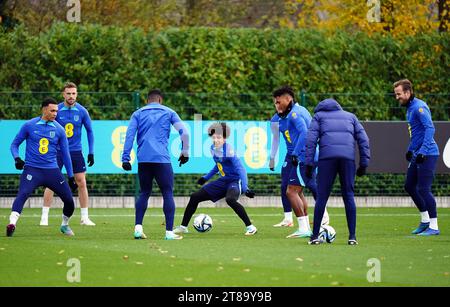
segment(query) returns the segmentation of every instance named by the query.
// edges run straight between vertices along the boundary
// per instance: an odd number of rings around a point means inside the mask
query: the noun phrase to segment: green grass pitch
[[[347,231],[344,208],[329,208],[331,223],[338,233],[335,243],[309,247],[306,239],[285,239],[296,228],[275,228],[271,226],[282,219],[282,208],[249,208],[248,213],[259,231],[255,236],[249,237],[244,236],[245,227],[230,208],[212,208],[205,209],[200,206],[196,213],[208,213],[215,223],[211,232],[198,234],[190,225],[190,232],[180,241],[165,241],[162,209],[148,209],[143,228],[149,238],[145,240],[133,240],[134,209],[90,209],[91,219],[98,224],[94,227],[79,226],[79,208],[70,222],[76,237],[64,237],[59,231],[61,208],[52,208],[49,227],[39,227],[40,209],[25,209],[12,239],[5,236],[5,227],[8,222],[9,210],[0,208],[0,221],[2,225],[0,236],[0,286],[201,286],[450,286],[450,209],[438,209],[441,235],[433,237],[421,237],[410,235],[411,230],[418,224],[418,214],[415,208],[358,208],[357,229],[358,246],[347,246]],[[373,257],[380,261],[380,282],[369,283],[367,279],[368,271],[374,268],[367,263]],[[73,267],[68,259],[79,261],[80,282],[68,282],[67,274]],[[177,209],[175,221],[176,226],[181,222],[182,209]]]

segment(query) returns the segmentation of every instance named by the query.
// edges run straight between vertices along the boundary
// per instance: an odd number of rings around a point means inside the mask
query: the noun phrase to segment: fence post
[[[302,88],[300,95],[300,101],[301,105],[305,107],[306,109],[306,102],[307,104],[306,97],[306,91],[303,89]]]
[[[140,105],[140,92],[136,91],[132,93],[132,100],[135,107],[135,110],[139,109]],[[137,202],[139,195],[139,176],[137,172],[136,171],[135,180],[135,199],[135,203]],[[136,154],[136,160],[137,158],[137,152]],[[137,168],[137,164],[136,162],[136,166]]]

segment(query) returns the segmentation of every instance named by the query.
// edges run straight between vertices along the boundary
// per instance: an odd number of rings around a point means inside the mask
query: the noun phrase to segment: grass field
[[[253,237],[244,237],[244,226],[229,208],[205,209],[200,207],[197,213],[207,213],[214,219],[214,227],[210,233],[198,233],[192,228],[182,241],[164,241],[164,231],[162,209],[148,209],[143,228],[149,239],[145,240],[134,240],[132,236],[134,228],[134,209],[90,209],[91,219],[97,223],[96,227],[79,226],[79,208],[71,222],[76,237],[64,237],[59,231],[61,209],[52,209],[49,227],[39,227],[40,209],[25,209],[12,239],[5,236],[5,227],[8,223],[9,209],[0,209],[1,232],[0,237],[0,286],[334,286],[450,286],[450,209],[439,209],[439,224],[442,235],[434,237],[420,237],[409,234],[418,222],[418,214],[414,208],[380,208],[374,209],[358,208],[357,230],[358,246],[347,246],[347,231],[344,209],[330,208],[331,225],[337,230],[337,238],[334,243],[317,246],[309,246],[306,239],[285,239],[295,228],[273,228],[272,224],[279,222],[282,217],[282,208],[248,208],[249,215],[260,231]],[[368,283],[366,276],[370,268],[366,261],[376,257],[380,262],[381,283]],[[67,265],[70,258],[79,259],[81,282],[68,283],[67,274],[72,267]],[[181,221],[182,209],[177,209],[176,226]]]

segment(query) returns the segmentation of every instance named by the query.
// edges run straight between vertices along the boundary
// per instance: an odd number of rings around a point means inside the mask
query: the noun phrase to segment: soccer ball
[[[334,228],[329,225],[322,225],[322,226],[319,233],[319,239],[323,240],[324,242],[331,243],[335,240],[336,236],[336,232]]]
[[[209,215],[205,214],[200,214],[196,216],[193,223],[193,227],[199,232],[205,232],[210,231],[213,225],[213,223],[212,219]]]

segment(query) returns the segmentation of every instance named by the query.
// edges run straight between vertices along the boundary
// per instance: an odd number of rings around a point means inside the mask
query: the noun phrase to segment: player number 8
[[[41,140],[40,138],[39,145],[40,145],[39,148],[39,152],[42,154],[46,154],[48,151],[48,147],[49,143],[48,139],[44,138],[42,138]]]
[[[65,125],[65,130],[67,138],[71,138],[74,134],[74,130],[73,132],[74,127],[72,123],[69,123]]]

